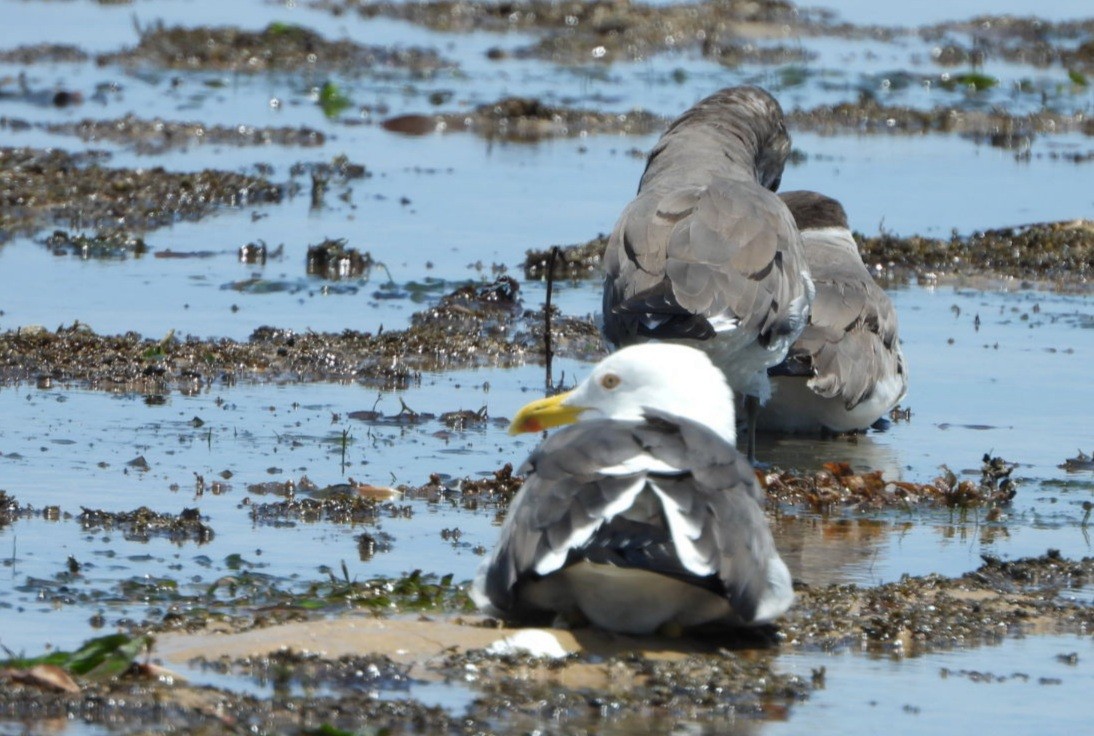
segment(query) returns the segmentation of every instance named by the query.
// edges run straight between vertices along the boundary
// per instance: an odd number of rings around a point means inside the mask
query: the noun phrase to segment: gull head
[[[642,420],[645,409],[651,408],[690,419],[707,426],[731,443],[735,443],[735,419],[733,395],[722,372],[713,365],[704,352],[683,345],[651,342],[624,348],[603,359],[579,385],[569,392],[531,402],[520,410],[510,423],[510,434],[541,431],[548,428],[590,419]]]

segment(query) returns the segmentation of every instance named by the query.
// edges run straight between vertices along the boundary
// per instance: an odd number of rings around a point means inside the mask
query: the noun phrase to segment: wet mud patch
[[[468,113],[408,114],[386,119],[381,124],[385,130],[406,135],[423,135],[440,132],[470,132],[490,140],[496,139],[520,142],[532,142],[554,138],[566,138],[594,134],[645,135],[662,130],[666,119],[643,110],[620,113],[613,113],[549,105],[535,98],[507,97],[492,103],[480,105]]]
[[[127,541],[146,542],[155,537],[163,537],[178,545],[191,541],[201,544],[211,541],[215,533],[202,517],[199,508],[187,508],[176,514],[157,512],[143,506],[132,511],[118,512],[84,508],[76,518],[84,532],[103,532],[120,531]]]
[[[86,118],[76,122],[22,123],[28,127],[32,125],[53,134],[74,136],[89,144],[108,142],[128,147],[141,155],[156,155],[201,145],[258,146],[282,146],[315,147],[325,144],[326,136],[322,131],[307,127],[237,125],[231,126],[207,124],[195,121],[172,121],[159,118],[143,119],[133,115],[113,119],[98,119]],[[8,119],[4,124],[11,126],[21,123]]]
[[[779,39],[804,36],[893,41],[917,34],[924,41],[937,46],[930,60],[943,65],[968,64],[974,68],[994,59],[1043,67],[1056,64],[1067,69],[1090,69],[1094,53],[1087,39],[1094,30],[1090,21],[1050,22],[1031,17],[981,16],[969,20],[934,24],[916,29],[857,25],[837,21],[832,12],[777,0],[674,3],[670,5],[633,2],[622,4],[603,0],[581,3],[554,3],[547,0],[523,0],[503,4],[441,1],[416,3],[366,2],[359,0],[313,0],[308,5],[339,15],[353,11],[366,18],[381,16],[406,21],[444,32],[490,31],[500,33],[517,30],[537,35],[537,42],[511,50],[491,49],[488,57],[499,61],[510,55],[545,59],[564,64],[643,59],[660,54],[692,52],[731,67],[746,63],[781,65],[809,62],[811,54],[797,43],[779,44]]]
[[[1087,631],[1094,622],[1094,609],[1063,599],[1060,593],[1088,584],[1094,575],[1094,559],[1069,560],[1051,552],[1041,557],[1005,562],[989,558],[980,569],[954,579],[930,574],[876,587],[837,585],[818,588],[800,587],[794,608],[765,637],[729,635],[675,638],[618,636],[590,629],[548,630],[566,654],[556,659],[488,652],[493,643],[517,632],[477,616],[368,618],[345,616],[283,624],[232,634],[216,624],[191,634],[160,634],[153,654],[174,670],[189,662],[198,681],[210,672],[222,676],[245,677],[253,682],[230,690],[204,687],[204,694],[216,693],[222,711],[272,719],[288,704],[325,723],[335,713],[361,708],[383,719],[398,713],[415,718],[431,712],[430,727],[451,728],[448,718],[464,717],[460,723],[497,726],[546,719],[568,725],[626,723],[637,717],[654,722],[685,718],[703,721],[734,715],[760,719],[781,718],[824,683],[823,671],[808,679],[784,672],[779,654],[786,651],[865,651],[891,657],[919,656],[929,652],[996,644],[1012,636]],[[92,695],[110,693],[114,726],[146,716],[144,698],[154,694],[168,711],[204,724],[202,710],[189,711],[195,691],[184,683],[141,682],[124,677],[104,685],[80,680],[81,693],[60,695],[15,682],[0,693],[0,712],[10,717],[24,711],[34,699],[65,706],[99,723],[103,715],[81,710]],[[448,683],[455,691],[469,690],[475,697],[451,696],[466,712],[427,708],[413,696],[415,684]],[[255,688],[271,691],[254,696]]]
[[[145,677],[127,677],[115,681],[84,685],[79,695],[44,691],[33,685],[6,683],[0,698],[0,721],[68,724],[71,719],[121,732],[183,730],[190,733],[233,733],[330,734],[355,733],[362,723],[390,733],[466,734],[465,724],[473,728],[476,724],[464,718],[450,715],[440,708],[428,707],[413,701],[390,702],[377,699],[367,694],[348,694],[341,697],[305,696],[287,696],[271,699],[233,693],[206,687],[191,687],[181,683],[173,685]]]
[[[864,91],[857,100],[786,111],[786,119],[790,130],[825,134],[887,135],[958,134],[974,142],[1014,151],[1019,160],[1031,157],[1030,146],[1036,137],[1075,133],[1094,135],[1094,123],[1082,110],[1069,113],[1046,108],[1027,114],[1014,114],[1001,109],[979,109],[965,105],[945,105],[927,109],[883,104]],[[465,113],[406,114],[382,120],[381,126],[390,131],[410,136],[467,131],[489,139],[525,142],[598,134],[647,135],[662,131],[672,119],[639,109],[619,113],[603,112],[548,104],[536,98],[509,97],[477,107]],[[904,85],[935,86],[951,90],[979,83],[993,85],[998,81],[985,76],[937,74],[903,78]],[[1090,156],[1079,153],[1064,159],[1084,164]],[[869,89],[880,85],[882,80],[870,80]],[[1026,90],[1031,95],[1041,95],[1041,90]]]
[[[769,472],[757,471],[757,476],[769,499],[776,503],[796,505],[818,513],[875,511],[885,509],[909,509],[914,507],[973,508],[988,508],[987,521],[999,519],[1018,492],[1018,484],[1010,477],[1015,466],[998,457],[984,454],[979,482],[960,478],[944,465],[944,473],[931,481],[922,483],[885,479],[882,470],[856,474],[846,462],[827,462],[821,471],[809,473],[773,470]]]
[[[492,284],[462,287],[442,298],[437,305],[415,315],[405,331],[304,333],[267,327],[257,329],[247,342],[177,337],[172,333],[156,341],[133,333],[102,337],[80,323],[51,332],[43,328],[28,328],[0,333],[0,382],[74,382],[91,388],[154,395],[176,390],[190,395],[208,385],[250,381],[296,382],[350,380],[383,387],[404,388],[417,380],[422,372],[483,366],[510,367],[543,360],[544,314],[540,311],[522,310],[517,299],[518,283],[507,276]],[[554,355],[586,358],[604,354],[598,329],[589,318],[561,317],[552,320],[552,343]]]
[[[496,336],[502,339],[508,332],[510,327],[521,315],[523,311],[519,295],[520,283],[510,277],[501,277],[491,284],[463,286],[441,298],[436,306],[414,314],[411,320],[412,328],[428,328],[445,332],[452,335],[478,334]]]
[[[1091,278],[1094,274],[1094,221],[1080,219],[1070,221],[1032,224],[1021,226],[978,231],[966,236],[955,234],[948,240],[917,236],[901,237],[886,233],[876,236],[854,235],[864,262],[875,273],[900,282],[914,279],[926,283],[964,278],[1019,279],[1033,285],[1080,291],[1089,290]],[[600,263],[608,239],[601,235],[587,243],[560,247],[555,267],[555,277],[579,278],[601,278]],[[527,251],[523,266],[526,277],[545,279],[551,251]]]
[[[232,27],[153,27],[141,29],[139,43],[135,48],[96,56],[98,65],[118,64],[130,66],[148,65],[178,70],[208,70],[258,73],[269,71],[299,71],[305,69],[336,70],[347,73],[365,74],[378,70],[401,69],[422,77],[455,66],[431,49],[363,45],[347,40],[329,40],[313,30],[294,24],[272,23],[260,31],[248,31]]]
[[[794,606],[780,624],[781,635],[792,646],[817,647],[828,650],[865,646],[870,651],[916,655],[932,650],[997,643],[1009,635],[1087,631],[1094,621],[1094,608],[1067,600],[1060,595],[1085,586],[1094,578],[1094,558],[1068,560],[1050,550],[1045,556],[1007,562],[988,557],[979,569],[954,579],[936,575],[917,577],[906,576],[900,581],[872,588],[842,585],[800,589]]]
[[[926,26],[919,29],[919,35],[924,41],[941,44],[933,57],[937,63],[950,65],[967,64],[974,67],[983,64],[986,59],[1000,59],[1013,63],[1044,67],[1056,64],[1070,70],[1094,71],[1094,43],[1089,39],[1094,32],[1094,23],[1090,19],[1052,23],[1033,17],[993,16],[978,16],[969,20]]]
[[[278,691],[313,692],[319,690],[368,693],[379,691],[405,691],[418,679],[410,673],[411,667],[395,662],[385,654],[371,653],[359,656],[347,655],[336,658],[326,658],[317,654],[286,650],[263,656],[243,657],[197,658],[189,664],[193,667],[253,679],[259,687],[269,683]]]
[[[314,523],[322,521],[345,524],[375,523],[381,518],[393,516],[412,517],[413,507],[379,503],[372,497],[361,495],[351,480],[349,484],[313,492],[317,497],[290,498],[282,501],[263,503],[250,503],[250,515],[254,524],[282,526],[295,521]]]
[[[619,4],[606,0],[578,3],[555,3],[548,0],[529,0],[500,4],[485,2],[430,2],[406,4],[395,2],[360,2],[356,0],[316,0],[309,5],[337,14],[356,12],[366,18],[380,16],[404,20],[436,30],[451,32],[483,31],[502,32],[518,30],[538,34],[538,41],[510,52],[497,49],[490,58],[502,59],[509,55],[544,59],[566,64],[642,59],[660,53],[695,50],[713,59],[735,64],[743,62],[778,63],[803,60],[803,50],[798,46],[761,46],[748,42],[758,37],[780,37],[806,26],[793,5],[781,0],[729,0],[724,2],[657,5],[638,3]]]
[[[1066,289],[1087,290],[1094,271],[1094,223],[1086,219],[1065,222],[1043,223],[974,232],[968,236],[955,235],[948,240],[917,237],[901,238],[886,234],[875,237],[855,236],[864,261],[876,271],[897,269],[912,273],[921,281],[931,282],[940,276],[993,276],[1025,280]]]
[[[555,246],[544,250],[532,249],[527,251],[522,266],[526,279],[546,281],[548,278],[577,280],[602,278],[601,263],[609,239],[605,234],[600,234],[586,243],[566,246]]]
[[[88,60],[90,56],[87,52],[76,46],[68,44],[53,44],[46,43],[30,46],[21,46],[11,49],[0,50],[0,62],[26,65],[40,63],[80,63]]]
[[[137,231],[150,230],[184,220],[197,220],[221,208],[281,202],[284,188],[260,177],[208,169],[190,173],[169,172],[159,167],[144,169],[110,168],[103,166],[104,155],[100,153],[69,154],[61,150],[0,147],[0,228],[8,237],[17,232],[31,232],[54,225],[83,229],[105,229],[121,227]]]
[[[982,110],[942,105],[929,110],[883,104],[864,94],[858,101],[819,106],[804,110],[799,108],[787,111],[787,123],[791,131],[804,131],[825,134],[849,133],[864,134],[891,134],[956,133],[1001,148],[1026,151],[1035,136],[1078,132],[1094,136],[1094,122],[1082,112],[1067,113],[1046,109],[1024,115],[1013,114],[1001,109]],[[938,76],[927,76],[915,81],[921,85],[930,83],[942,86],[944,81]]]
[[[712,724],[730,716],[759,720],[784,717],[793,704],[807,698],[812,686],[799,676],[780,672],[773,652],[722,649],[667,642],[621,638],[606,644],[589,642],[603,635],[573,631],[576,651],[568,660],[549,662],[527,655],[498,655],[479,649],[448,656],[440,668],[452,680],[460,675],[478,694],[472,712],[482,709],[484,718],[511,719],[516,715],[532,721],[547,717],[578,726],[591,717],[601,723],[645,721],[663,722],[684,719]]]

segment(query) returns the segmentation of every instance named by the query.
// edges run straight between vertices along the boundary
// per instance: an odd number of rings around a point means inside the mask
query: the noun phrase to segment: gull
[[[773,395],[760,414],[759,423],[763,429],[792,432],[847,431],[867,429],[898,404],[907,391],[908,377],[898,335],[897,315],[890,299],[874,281],[861,258],[842,205],[836,200],[812,191],[795,191],[780,195],[792,213],[803,238],[806,258],[817,290],[809,323],[789,350],[785,362],[769,370],[773,383]]]
[[[513,418],[510,433],[532,432],[570,424],[547,438],[520,468],[526,479],[510,506],[495,549],[483,563],[472,587],[472,597],[486,612],[513,621],[538,624],[554,620],[587,621],[602,629],[631,634],[674,631],[703,624],[749,626],[771,622],[793,603],[792,577],[777,551],[763,509],[764,495],[748,462],[736,449],[733,395],[722,374],[701,351],[682,345],[650,343],[624,348],[602,360],[573,391],[529,403]]]
[[[749,460],[754,460],[757,408],[771,395],[767,369],[781,363],[806,324],[813,293],[800,235],[786,206],[775,194],[791,146],[778,102],[761,88],[747,86],[722,89],[694,105],[669,126],[649,155],[636,197],[626,206],[609,239],[604,259],[603,334],[614,347],[650,340],[679,341],[704,350],[725,374],[734,391],[745,396]]]

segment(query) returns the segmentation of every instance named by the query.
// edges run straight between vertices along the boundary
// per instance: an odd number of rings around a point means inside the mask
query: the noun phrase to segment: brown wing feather
[[[903,356],[899,346],[897,317],[890,299],[874,281],[858,256],[850,232],[844,230],[840,237],[845,241],[841,248],[832,242],[833,233],[804,232],[806,255],[813,276],[816,292],[809,323],[797,341],[791,346],[784,369],[777,372],[811,376],[808,386],[821,396],[840,399],[849,410],[869,398],[878,382],[890,376],[904,373]]]
[[[605,333],[612,342],[625,344],[638,334],[638,317],[620,313],[621,304],[667,279],[677,304],[687,312],[709,318],[735,319],[747,329],[756,332],[762,345],[799,327],[801,317],[791,309],[807,288],[798,274],[805,270],[800,236],[786,207],[774,195],[750,182],[720,179],[704,187],[662,194],[641,195],[627,208],[609,241],[606,265],[608,276],[604,305]],[[632,225],[634,220],[649,217],[650,211],[656,214],[644,224]],[[664,211],[676,213],[672,218],[657,214]],[[660,206],[661,199],[670,200],[672,205]],[[647,200],[658,200],[651,206]]]
[[[604,259],[606,281],[603,301],[604,335],[618,346],[642,339],[714,338],[715,330],[678,317],[681,310],[703,320],[728,320],[755,333],[761,345],[768,346],[774,338],[798,333],[803,325],[809,290],[799,234],[785,205],[769,191],[777,187],[790,146],[779,104],[766,92],[753,87],[726,88],[697,103],[671,124],[649,156],[637,197],[625,208],[609,240]],[[662,290],[650,304],[642,296],[655,287]],[[656,302],[670,305],[667,313],[655,311]]]

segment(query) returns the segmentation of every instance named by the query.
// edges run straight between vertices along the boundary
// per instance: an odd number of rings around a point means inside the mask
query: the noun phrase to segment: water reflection
[[[898,443],[883,435],[870,433],[825,439],[809,436],[784,436],[769,434],[759,434],[757,456],[774,467],[804,471],[818,471],[826,462],[847,462],[856,473],[880,470],[887,481],[901,480],[905,474]]]

